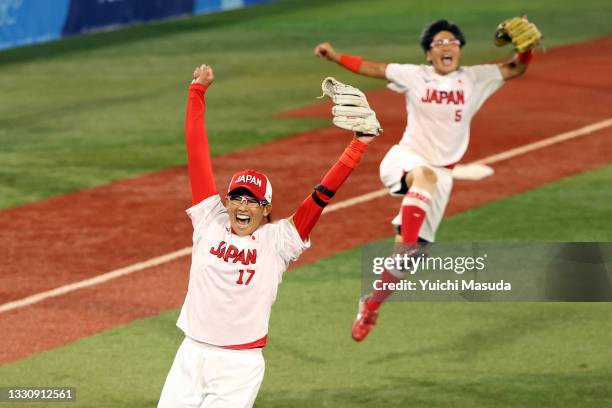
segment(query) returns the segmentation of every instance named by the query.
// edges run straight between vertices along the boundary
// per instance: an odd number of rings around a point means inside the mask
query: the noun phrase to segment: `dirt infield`
[[[179,167],[0,212],[0,245],[4,261],[1,275],[0,304],[94,276],[190,246],[191,227],[183,211],[190,204],[186,167]],[[612,36],[587,43],[559,48],[537,56],[527,75],[502,88],[483,108],[473,122],[471,148],[463,161],[470,161],[590,124],[609,117],[612,104],[612,83],[609,78],[612,66]],[[105,283],[0,314],[0,330],[4,335],[0,363],[5,363],[171,308],[180,306],[186,290],[189,257],[182,258]],[[216,158],[214,164],[218,187],[224,188],[235,169],[254,167],[268,173],[275,190],[274,217],[289,216],[337,157],[351,136],[330,127],[297,135],[251,149]],[[494,164],[496,175],[479,182],[457,182],[447,215],[468,209],[609,163],[612,156],[612,129],[608,128],[584,137],[562,143]],[[395,215],[399,202],[389,197],[383,197],[324,216],[313,235],[313,248],[305,253],[299,264],[314,261],[360,244],[390,236],[389,220]],[[378,176],[378,164],[388,148],[399,139],[405,123],[403,98],[386,90],[380,90],[367,94],[385,129],[385,135],[371,147],[359,168],[334,200],[336,202],[381,188]],[[329,105],[319,104],[284,115],[327,117]]]

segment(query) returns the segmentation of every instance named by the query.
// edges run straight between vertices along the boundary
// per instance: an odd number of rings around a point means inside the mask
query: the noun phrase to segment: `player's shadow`
[[[326,360],[319,357],[314,354],[309,353],[303,348],[292,346],[288,343],[275,339],[273,343],[270,345],[269,349],[278,352],[278,353],[287,355],[300,361],[310,363],[321,364],[326,363]]]
[[[558,327],[578,312],[574,310],[564,310],[560,311],[556,308],[552,309],[543,305],[547,309],[540,309],[530,313],[523,312],[517,316],[495,313],[500,319],[493,323],[488,323],[485,327],[481,326],[482,320],[478,319],[479,326],[467,329],[464,333],[453,338],[454,334],[449,331],[449,337],[453,340],[419,348],[412,348],[385,354],[369,360],[368,362],[374,364],[425,357],[430,358],[434,356],[442,355],[447,361],[463,361],[477,358],[480,353],[485,352],[489,353],[495,350],[505,348],[509,345],[518,341],[522,338],[532,336],[536,333],[546,331],[552,328]]]

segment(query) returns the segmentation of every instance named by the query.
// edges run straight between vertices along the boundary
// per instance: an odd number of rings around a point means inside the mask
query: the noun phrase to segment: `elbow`
[[[518,78],[522,76],[524,72],[513,72],[505,79],[508,80],[509,80]]]
[[[529,65],[527,64],[518,64],[518,66],[516,68],[516,73],[515,77],[519,77],[525,74]]]
[[[376,66],[374,71],[371,76],[380,79],[386,79],[386,70],[387,64],[382,63],[378,63]]]
[[[518,70],[513,77],[513,79],[516,78],[518,78],[524,75],[526,71],[526,67],[522,69],[520,69]]]
[[[505,72],[504,79],[505,81],[517,78],[523,76],[526,71],[526,66],[524,67],[516,67],[513,69],[508,70]]]

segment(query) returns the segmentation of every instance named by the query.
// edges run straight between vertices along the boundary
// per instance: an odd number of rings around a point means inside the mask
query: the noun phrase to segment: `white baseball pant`
[[[157,408],[248,408],[252,407],[263,379],[265,368],[265,364],[261,349],[249,349],[241,350],[227,349],[198,342],[189,338],[185,338],[178,350],[172,366],[165,382]]]

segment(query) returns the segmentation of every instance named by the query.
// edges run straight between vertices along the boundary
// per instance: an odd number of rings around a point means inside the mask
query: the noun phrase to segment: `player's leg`
[[[410,173],[410,170],[423,164],[424,160],[411,152],[403,146],[395,145],[387,152],[380,165],[380,176],[383,183],[389,190],[391,195],[403,197],[408,192],[408,188],[406,175]],[[360,299],[358,307],[358,312],[352,326],[352,336],[355,341],[362,341],[373,328],[376,323],[378,315],[378,306],[393,292],[386,290],[380,290],[378,291],[373,291]],[[397,282],[403,278],[405,273],[401,271],[389,270],[384,270],[379,279],[384,283]]]
[[[399,245],[398,252],[408,251],[417,248],[407,248],[407,245],[415,244],[419,239],[419,232],[429,212],[432,194],[436,190],[437,177],[434,170],[426,166],[418,165],[411,169],[405,167],[409,167],[413,164],[409,162],[402,167],[399,189],[396,184],[390,186],[396,190],[390,190],[397,195],[404,194],[399,216],[395,218],[400,220],[401,229],[396,236],[396,241]],[[361,341],[368,335],[376,323],[378,316],[378,309],[387,298],[393,294],[394,290],[389,289],[406,277],[407,272],[402,270],[385,269],[380,277],[381,289],[372,291],[369,295],[360,300],[358,314],[352,326],[352,336],[354,340]]]
[[[452,173],[450,169],[427,166],[420,157],[404,150],[400,147],[393,147],[381,162],[381,180],[390,190],[392,195],[399,195],[403,197],[400,213],[392,223],[397,227],[396,242],[404,245],[408,244],[433,242],[435,236],[435,232],[442,218],[452,187]],[[384,270],[381,276],[383,290],[375,290],[360,300],[358,315],[352,327],[352,336],[357,341],[363,340],[372,329],[376,323],[379,307],[394,291],[386,289],[406,277],[407,272],[394,270]],[[408,227],[403,228],[402,224]]]
[[[420,230],[427,216],[431,203],[432,196],[437,189],[439,168],[428,165],[424,159],[403,146],[396,145],[387,153],[380,166],[380,176],[383,183],[389,190],[392,195],[402,197],[402,202],[399,213],[399,219],[394,220],[393,224],[402,225],[400,233],[402,237],[402,242],[413,243],[418,241]]]
[[[409,188],[402,200],[401,211],[401,229],[402,243],[407,244],[416,243],[422,226],[430,209],[432,196],[437,187],[437,176],[435,170],[427,166],[417,166],[405,175],[405,182]]]
[[[436,189],[432,195],[431,204],[428,210],[427,215],[419,231],[419,241],[434,242],[436,237],[436,233],[442,220],[452,191],[453,181],[452,170],[445,168],[436,167],[435,170],[437,178],[437,182]]]
[[[435,240],[435,234],[443,216],[452,188],[452,172],[449,168],[426,168],[431,174],[425,174],[430,179],[424,183],[414,183],[420,178],[410,178],[411,171],[406,176],[406,188],[412,190],[419,187],[424,190],[435,179],[436,186],[427,203],[420,203],[417,197],[414,205],[418,209],[407,209],[413,211],[423,210],[425,214],[415,222],[412,217],[408,217],[408,222],[414,223],[408,227],[417,230],[409,233],[417,236],[410,241],[406,241],[403,215],[406,213],[406,194],[399,214],[392,222],[396,229],[395,242],[404,246],[397,250],[412,250],[405,245],[417,243],[421,246]],[[393,285],[385,285],[385,283],[397,283],[406,277],[407,271],[385,270],[381,276],[383,287],[395,286]],[[373,291],[368,303],[368,308],[376,310],[394,291],[388,290]],[[418,253],[419,247],[414,248]]]
[[[237,350],[229,350],[219,349],[208,353],[204,368],[204,375],[205,385],[204,401],[200,408],[252,408],[264,377],[265,365],[261,349]]]
[[[171,368],[166,379],[158,404],[158,408],[200,407],[202,400],[202,388],[198,380],[200,375],[198,368],[200,367],[203,359],[202,351],[185,339],[178,350]]]

